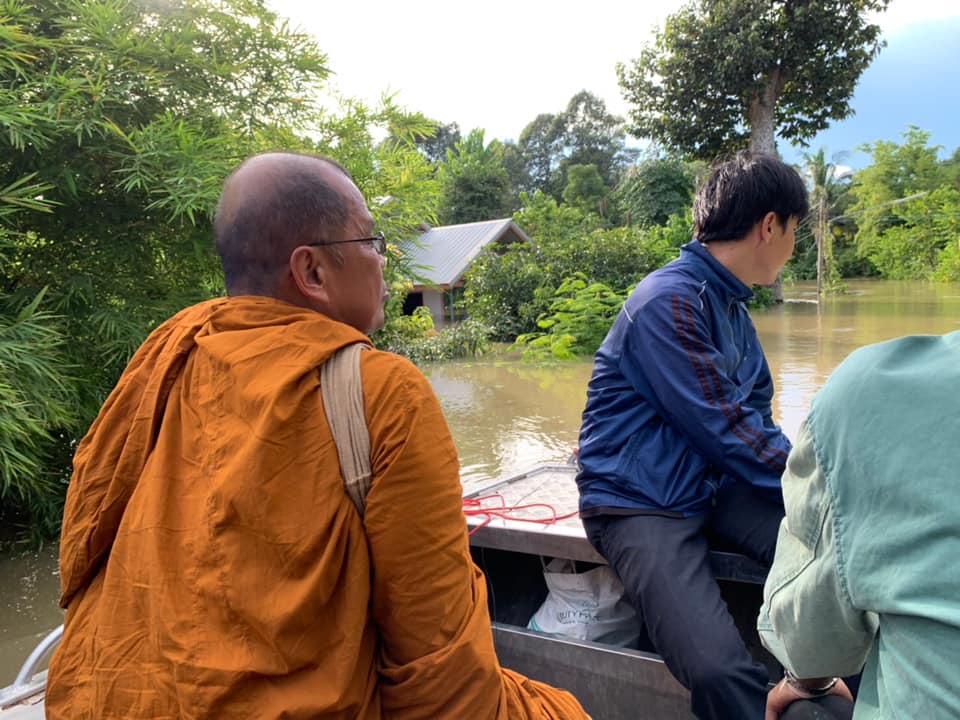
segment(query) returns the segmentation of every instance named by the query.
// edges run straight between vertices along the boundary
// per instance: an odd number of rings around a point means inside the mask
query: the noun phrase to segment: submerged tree
[[[764,152],[776,153],[775,136],[803,144],[831,122],[853,114],[849,102],[858,79],[882,47],[879,26],[865,20],[865,13],[885,9],[891,0],[694,0],[666,20],[665,26],[631,63],[617,65],[620,89],[631,106],[632,133],[708,161],[720,154],[747,147]]]

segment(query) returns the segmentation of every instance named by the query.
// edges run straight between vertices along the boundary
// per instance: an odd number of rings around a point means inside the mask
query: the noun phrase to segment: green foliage
[[[431,163],[438,165],[444,161],[448,151],[453,150],[462,139],[458,123],[454,122],[447,124],[438,123],[433,132],[416,138],[415,143],[418,149],[426,158]]]
[[[546,266],[556,279],[557,287],[562,280],[576,272],[582,272],[592,281],[606,284],[621,290],[634,285],[650,272],[677,257],[678,253],[675,247],[659,239],[652,238],[635,228],[596,229],[578,241],[551,243],[544,243]]]
[[[511,209],[509,178],[502,163],[503,151],[501,144],[496,140],[484,146],[484,130],[476,129],[446,153],[446,161],[440,168],[440,179],[443,191],[439,220],[445,224],[457,224],[496,219],[509,216]]]
[[[705,160],[747,146],[772,153],[775,149],[774,135],[801,144],[834,121],[852,114],[849,102],[859,77],[882,46],[879,26],[865,21],[866,13],[885,9],[890,0],[769,0],[693,0],[668,18],[653,42],[643,47],[637,60],[616,67],[620,85],[629,106],[633,133]]]
[[[502,151],[501,163],[507,174],[512,207],[520,206],[519,197],[520,193],[525,191],[531,187],[531,181],[526,159],[518,145],[512,141],[505,141],[502,145]]]
[[[933,275],[933,279],[942,282],[960,282],[960,236],[956,241],[949,244],[940,252],[938,264],[937,268]]]
[[[664,224],[652,226],[645,231],[650,242],[657,246],[679,249],[683,245],[692,240],[693,232],[692,207],[688,207],[684,210],[669,216]]]
[[[490,338],[492,334],[492,329],[475,318],[469,318],[441,329],[433,345],[432,350],[425,359],[435,361],[473,357],[477,357],[486,353],[490,347]]]
[[[582,237],[595,227],[596,220],[577,208],[560,203],[547,193],[538,190],[531,194],[521,194],[522,207],[514,216],[514,220],[530,237],[535,237],[542,242],[558,242]]]
[[[49,532],[56,529],[59,518],[59,501],[69,470],[68,462],[57,450],[62,436],[72,436],[78,429],[78,417],[75,405],[76,380],[66,358],[67,338],[57,317],[38,308],[45,294],[42,290],[27,304],[18,309],[6,298],[0,307],[0,517],[6,523],[18,521],[39,526]]]
[[[642,227],[649,228],[665,225],[670,217],[683,213],[691,208],[697,176],[703,169],[702,164],[689,162],[673,157],[652,157],[628,169],[615,192],[615,201],[619,207],[621,215],[627,219],[627,224],[636,224]]]
[[[582,272],[592,283],[603,283],[619,292],[635,284],[647,274],[677,256],[676,232],[681,220],[671,229],[648,234],[637,228],[598,229],[596,219],[566,205],[558,205],[554,199],[541,193],[523,196],[528,206],[515,215],[515,220],[531,237],[532,243],[487,248],[472,265],[466,276],[465,302],[469,315],[495,328],[497,340],[511,340],[521,334],[537,332],[537,319],[549,311],[556,291],[566,278]]]
[[[873,154],[873,163],[855,174],[852,192],[854,200],[848,211],[858,224],[856,244],[859,257],[867,259],[881,276],[894,279],[950,278],[954,245],[957,241],[960,207],[958,203],[955,167],[952,159],[943,162],[938,159],[939,147],[929,145],[930,133],[911,126],[904,134],[903,144],[879,141],[865,147]]]
[[[78,429],[78,414],[73,399],[77,392],[76,379],[65,352],[67,340],[59,318],[39,308],[48,289],[42,288],[30,298],[25,292],[14,298],[4,285],[0,285],[0,523],[7,527],[34,528],[36,538],[51,536],[58,528],[61,498],[69,463],[63,452],[63,438],[74,435]],[[6,228],[18,214],[54,211],[53,203],[41,196],[52,187],[34,182],[35,173],[15,180],[0,190],[0,278],[13,278],[18,270],[17,249],[20,239]]]
[[[567,360],[595,353],[609,330],[629,292],[621,294],[603,283],[591,282],[584,273],[575,273],[562,281],[555,292],[548,312],[539,317],[537,324],[542,331],[519,335],[515,345],[523,348],[523,357],[528,360],[549,359]]]
[[[53,0],[35,4],[7,3],[3,27],[16,30],[19,53],[33,61],[0,66],[0,112],[10,131],[0,137],[0,185],[29,177],[47,189],[42,193],[54,212],[21,214],[11,219],[4,292],[12,302],[21,302],[47,286],[46,307],[60,315],[69,339],[66,354],[82,380],[77,406],[84,421],[89,422],[132,351],[155,324],[182,307],[220,290],[219,266],[210,241],[210,220],[224,176],[245,155],[279,139],[306,150],[286,128],[304,128],[321,110],[311,99],[327,74],[326,59],[306,36],[293,33],[258,1],[214,2],[195,0],[157,4],[141,2],[84,3]]]
[[[435,333],[434,324],[428,307],[422,306],[416,308],[412,315],[399,315],[392,319],[390,323],[377,334],[376,339],[377,347],[406,356],[412,359],[414,354],[409,349]]]
[[[879,141],[863,147],[873,155],[873,163],[855,174],[852,192],[854,200],[848,211],[855,216],[858,225],[857,248],[860,256],[869,259],[884,277],[913,277],[925,265],[929,265],[929,257],[923,262],[907,256],[911,254],[909,237],[895,228],[906,225],[908,230],[922,221],[927,210],[920,197],[903,202],[906,198],[932,192],[938,188],[950,184],[951,172],[948,164],[941,163],[937,157],[939,146],[929,146],[930,133],[911,126],[903,135],[905,141],[901,144]]]
[[[423,305],[414,310],[413,315],[397,317],[378,339],[380,348],[403,355],[417,364],[480,356],[489,349],[492,329],[472,317],[436,331],[429,309]]]
[[[470,317],[494,328],[493,339],[500,341],[511,341],[519,334],[532,330],[543,305],[536,296],[537,289],[548,282],[548,275],[540,264],[540,253],[536,246],[529,244],[517,244],[505,250],[498,248],[488,247],[479,255],[466,273],[465,303]]]
[[[619,117],[609,114],[603,101],[587,91],[581,91],[572,97],[564,111],[556,114],[540,114],[521,131],[518,149],[526,165],[525,182],[516,187],[520,191],[529,193],[538,190],[559,199],[568,182],[569,167],[576,165],[594,165],[606,188],[613,188],[622,170],[635,157],[635,152],[626,147],[624,121]]]
[[[880,241],[874,244],[869,257],[884,277],[891,279],[928,279],[933,277],[949,279],[955,275],[957,246],[960,241],[960,189],[943,186],[911,202],[893,207],[894,222],[882,234]]]
[[[557,165],[562,177],[567,179],[569,168],[578,165],[594,165],[607,188],[614,186],[622,170],[635,156],[635,151],[627,149],[625,144],[626,132],[623,118],[609,114],[603,100],[584,89],[572,97],[563,113],[559,115],[559,138],[561,158]]]
[[[821,147],[817,152],[804,154],[804,166],[800,169],[806,178],[810,194],[811,212],[798,229],[797,238],[797,248],[785,273],[794,278],[816,279],[818,275],[818,255],[820,266],[819,270],[823,290],[828,293],[841,292],[840,274],[835,251],[835,241],[844,237],[844,230],[850,228],[849,222],[832,222],[831,218],[842,214],[850,201],[850,175],[838,176],[836,164],[826,161],[826,151]],[[818,248],[818,235],[823,235]]]
[[[185,306],[223,292],[222,278],[212,242],[211,219],[224,178],[241,160],[257,152],[279,149],[329,154],[346,166],[371,202],[378,224],[393,240],[410,234],[419,222],[434,220],[439,191],[434,169],[414,142],[436,126],[429,119],[397,109],[387,97],[376,110],[344,98],[337,114],[320,104],[327,73],[326,57],[309,36],[293,31],[260,0],[110,0],[94,3],[60,0],[38,3],[8,1],[0,12],[0,225],[0,308],[7,337],[35,337],[37,344],[33,374],[1,356],[3,378],[15,371],[35,383],[35,393],[47,393],[49,405],[10,405],[4,412],[32,413],[32,424],[5,413],[0,422],[32,434],[32,445],[9,432],[0,436],[0,453],[21,463],[7,462],[0,514],[35,519],[61,499],[63,472],[80,433],[87,427],[135,348],[159,322]],[[411,273],[396,253],[387,269],[392,282],[402,283]],[[46,288],[46,293],[28,320],[11,320]],[[52,410],[59,402],[70,409],[70,423]],[[390,130],[389,141],[373,142],[382,130]]]
[[[522,192],[531,193],[538,191],[559,199],[562,188],[562,175],[559,170],[559,162],[563,158],[561,138],[563,121],[554,114],[542,113],[529,123],[520,134],[518,149],[525,165],[524,184],[519,185],[517,189]]]
[[[749,303],[749,307],[754,308],[765,308],[775,305],[775,294],[771,287],[755,285],[751,289],[754,296]]]
[[[595,165],[590,164],[586,165],[570,165],[567,169],[567,184],[562,194],[564,202],[568,205],[578,209],[585,214],[594,213],[603,217],[606,213],[606,198],[608,194],[608,190]]]

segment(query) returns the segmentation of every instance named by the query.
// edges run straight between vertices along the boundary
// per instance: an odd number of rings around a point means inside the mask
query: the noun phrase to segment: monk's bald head
[[[269,153],[252,157],[243,163],[226,179],[214,222],[215,243],[222,262],[227,290],[230,295],[247,294],[275,295],[286,270],[288,258],[292,250],[299,245],[327,240],[348,222],[351,210],[351,200],[343,195],[330,181],[337,176],[349,176],[344,168],[330,158],[290,153]]]

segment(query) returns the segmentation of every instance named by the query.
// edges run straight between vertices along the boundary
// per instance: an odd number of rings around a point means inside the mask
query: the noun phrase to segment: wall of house
[[[448,321],[444,314],[444,298],[443,291],[439,290],[423,290],[423,305],[429,308],[435,327],[439,328],[446,325]]]

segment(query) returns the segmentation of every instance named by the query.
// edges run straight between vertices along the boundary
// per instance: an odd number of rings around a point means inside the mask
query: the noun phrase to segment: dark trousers
[[[752,659],[724,602],[709,563],[710,547],[742,553],[768,566],[772,563],[779,525],[784,513],[783,506],[756,496],[747,485],[732,483],[718,491],[715,504],[706,515],[693,518],[675,518],[652,515],[606,516],[583,519],[588,539],[621,578],[627,595],[642,616],[648,636],[670,671],[691,693],[692,712],[702,720],[763,720],[769,675],[765,667]]]

